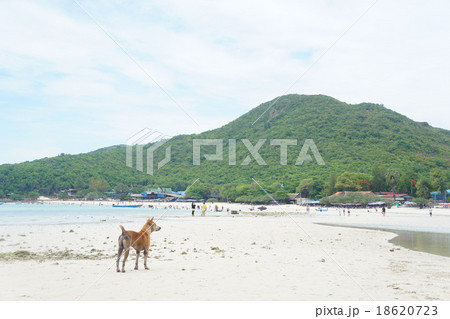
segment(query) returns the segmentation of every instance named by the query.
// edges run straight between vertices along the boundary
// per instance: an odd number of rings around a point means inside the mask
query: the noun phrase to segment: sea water
[[[32,204],[8,204],[0,205],[0,225],[54,225],[75,224],[98,223],[123,223],[136,221],[136,218],[147,218],[154,217],[158,219],[164,217],[174,217],[191,216],[191,209],[170,209],[142,207],[136,208],[115,207],[109,206],[81,205],[66,205]],[[227,212],[207,212],[208,215],[221,216],[227,215]],[[200,210],[196,210],[196,215],[200,214]]]

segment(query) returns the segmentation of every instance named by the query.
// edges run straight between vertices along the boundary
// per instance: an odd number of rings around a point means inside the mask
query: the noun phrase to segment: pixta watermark
[[[258,165],[268,165],[259,152],[261,148],[267,141],[267,139],[260,139],[254,144],[247,139],[243,139],[239,140],[235,139],[228,139],[228,165],[238,165],[237,161],[236,158],[236,146],[238,142],[242,143],[246,148],[249,154],[239,165],[248,165],[254,159]],[[222,139],[193,139],[193,165],[200,165],[202,157],[201,146],[215,146],[215,154],[203,154],[204,160],[209,161],[222,161],[224,157],[223,145],[225,141]],[[318,165],[326,165],[317,147],[312,139],[306,139],[298,155],[295,165],[301,165],[306,161],[312,161],[311,153],[314,157]],[[280,158],[279,165],[288,165],[288,146],[297,146],[298,142],[296,139],[270,139],[270,146],[279,147],[280,153]]]
[[[262,166],[268,165],[260,153],[260,149],[266,144],[279,149],[279,165],[288,165],[288,159],[289,147],[293,148],[299,145],[298,139],[260,139],[253,143],[248,139],[192,139],[192,164],[197,166],[206,161],[224,161],[224,143],[227,147],[228,159],[227,164],[231,166],[236,165],[248,165],[253,161]],[[164,158],[157,163],[154,163],[154,154],[156,150],[160,148],[168,141],[170,137],[160,132],[145,128],[131,137],[127,140],[126,157],[126,165],[132,168],[134,163],[137,170],[144,172],[144,158],[146,158],[146,174],[153,175],[156,170],[160,169],[171,161],[171,146],[166,146]],[[307,161],[315,161],[319,165],[326,165],[316,145],[312,139],[306,139],[303,144],[299,152],[294,165],[301,165]],[[238,162],[237,157],[237,144],[242,144],[245,148],[247,155],[242,161]],[[205,151],[207,147],[209,152]]]
[[[148,128],[145,128],[140,131],[129,138],[126,143],[126,165],[129,167],[133,167],[133,150],[135,150],[135,168],[140,171],[144,172],[144,155],[146,158],[146,170],[147,174],[152,175],[154,174],[154,152],[169,140],[171,137],[160,132],[152,130]],[[171,161],[171,145],[165,148],[165,155],[164,159],[158,162],[156,166],[158,170]],[[145,150],[145,156],[144,153],[144,149],[146,145],[150,145]]]

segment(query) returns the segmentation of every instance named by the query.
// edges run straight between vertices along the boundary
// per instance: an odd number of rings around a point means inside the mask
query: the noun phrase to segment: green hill
[[[115,146],[80,155],[65,155],[17,164],[0,166],[0,196],[7,194],[27,194],[33,191],[46,195],[70,188],[87,188],[89,179],[95,177],[106,180],[112,188],[119,184],[136,187],[150,185],[166,186],[179,190],[184,189],[198,178],[198,185],[207,185],[211,192],[219,192],[218,188],[232,185],[253,184],[253,179],[266,185],[285,185],[285,189],[292,192],[304,178],[314,178],[319,188],[334,174],[339,175],[346,171],[371,174],[373,169],[379,167],[397,171],[410,180],[426,176],[434,169],[448,171],[450,164],[450,131],[432,127],[425,123],[413,121],[380,105],[368,103],[353,105],[344,103],[327,96],[287,95],[282,97],[266,112],[275,100],[264,103],[221,128],[193,135],[176,136],[157,149],[154,155],[156,164],[164,158],[166,147],[171,146],[171,161],[151,175],[125,166],[125,145]],[[214,146],[201,147],[201,165],[193,165],[193,139],[223,139],[223,161],[206,161],[203,155],[215,153]],[[326,165],[318,165],[316,161],[307,161],[300,165],[294,164],[306,139],[313,140]],[[280,165],[280,146],[270,145],[270,139],[289,139],[297,141],[297,145],[288,147],[287,165]],[[267,165],[258,165],[244,144],[244,138],[254,145],[261,139],[266,140],[258,152]],[[236,165],[229,165],[229,140],[236,140]],[[241,165],[249,154],[251,161],[246,165]]]

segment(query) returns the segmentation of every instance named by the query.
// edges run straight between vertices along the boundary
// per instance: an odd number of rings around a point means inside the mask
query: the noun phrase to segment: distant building
[[[74,197],[77,194],[78,190],[76,189],[64,189],[66,190],[61,190],[60,193],[68,193],[66,194],[70,197]]]
[[[404,202],[407,201],[411,201],[415,198],[413,196],[406,194],[395,194],[395,200]],[[394,194],[391,192],[380,192],[377,194],[381,199],[386,200],[394,200]]]
[[[155,188],[151,188],[147,189],[142,195],[144,200],[145,199],[164,199],[168,194],[172,194],[172,189],[170,188],[164,188],[159,187]]]
[[[320,201],[308,198],[303,198],[301,197],[301,193],[289,193],[288,196],[289,202],[294,203],[298,205],[316,205],[320,203]]]
[[[141,195],[143,199],[159,199],[174,200],[186,196],[185,191],[183,191],[173,192],[171,188],[157,187],[159,188],[150,188],[142,194]]]
[[[345,195],[343,196],[353,193],[357,193],[367,195],[376,195],[373,192],[369,191],[341,191],[334,193],[335,194],[328,196],[331,197],[337,196],[341,195]]]
[[[445,193],[445,201],[444,199],[441,192],[431,192],[430,195],[434,202],[435,201],[442,201],[447,202],[447,198],[450,197],[450,189],[447,189]]]
[[[289,193],[288,196],[289,200],[291,203],[300,204],[302,203],[302,200],[301,193]]]

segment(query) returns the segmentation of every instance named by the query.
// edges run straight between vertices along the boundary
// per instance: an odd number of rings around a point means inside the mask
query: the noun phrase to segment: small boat
[[[5,203],[1,202],[0,201],[0,205],[3,205]]]
[[[328,211],[328,209],[324,209],[320,208],[318,209],[316,208],[315,210],[320,212],[324,211]]]
[[[143,206],[142,204],[138,205],[121,205],[113,204],[113,207],[129,208],[138,208]]]

